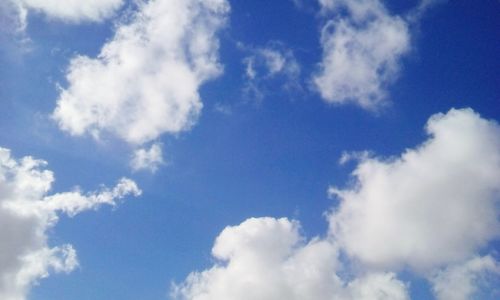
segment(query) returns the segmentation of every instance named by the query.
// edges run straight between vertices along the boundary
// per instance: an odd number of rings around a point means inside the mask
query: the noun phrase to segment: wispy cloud
[[[139,196],[142,192],[132,180],[125,178],[121,179],[115,187],[110,189],[105,187],[96,192],[88,193],[83,193],[77,189],[69,192],[49,194],[54,180],[54,174],[45,168],[47,162],[29,157],[18,159],[12,158],[10,150],[0,147],[0,239],[2,243],[0,255],[0,299],[25,299],[31,287],[40,279],[47,277],[52,272],[69,272],[78,266],[78,262],[75,249],[69,244],[52,247],[48,246],[48,231],[56,225],[61,214],[65,214],[71,217],[79,213],[97,208],[102,205],[116,205],[116,201],[129,195]]]
[[[302,90],[300,79],[301,73],[301,67],[292,50],[287,47],[283,42],[273,41],[264,46],[255,48],[247,46],[239,46],[245,51],[249,53],[243,60],[245,68],[245,73],[246,81],[243,89],[246,97],[254,100],[258,102],[262,101],[271,91],[275,91],[278,85],[283,91],[294,92]]]

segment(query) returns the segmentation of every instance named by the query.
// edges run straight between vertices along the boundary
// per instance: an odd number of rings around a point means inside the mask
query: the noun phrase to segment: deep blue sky
[[[453,108],[471,107],[485,118],[500,120],[500,59],[500,7],[497,0],[474,1],[462,0],[450,1],[431,8],[413,30],[412,52],[403,59],[399,78],[389,88],[390,106],[377,115],[352,105],[338,106],[327,104],[313,91],[308,88],[310,77],[322,57],[318,39],[321,21],[317,14],[317,5],[308,3],[304,9],[297,9],[290,0],[260,1],[233,0],[229,25],[221,34],[221,62],[226,66],[221,77],[204,85],[201,91],[204,107],[201,117],[192,130],[178,135],[161,137],[167,164],[155,173],[132,173],[128,166],[130,149],[120,141],[109,140],[101,143],[89,138],[74,138],[60,131],[48,117],[54,108],[58,93],[57,83],[64,85],[64,71],[70,58],[76,53],[94,56],[113,32],[112,23],[73,25],[50,21],[39,15],[31,15],[27,32],[32,41],[32,51],[22,54],[8,41],[0,54],[0,144],[11,149],[17,157],[28,155],[45,159],[56,175],[55,191],[67,190],[76,185],[91,191],[102,183],[112,185],[120,176],[131,176],[144,191],[142,197],[128,200],[115,209],[103,208],[97,211],[84,213],[73,218],[63,217],[50,234],[52,244],[71,243],[77,249],[81,267],[68,275],[58,274],[45,279],[32,291],[30,299],[38,300],[49,299],[164,299],[171,281],[182,281],[190,271],[207,268],[213,263],[210,252],[214,239],[225,226],[237,224],[250,217],[261,216],[286,217],[300,220],[306,236],[324,235],[328,225],[322,214],[336,202],[326,196],[328,185],[345,186],[353,165],[339,166],[338,161],[343,151],[369,150],[381,156],[396,155],[423,142],[426,137],[423,127],[430,115]],[[255,103],[243,100],[244,68],[242,60],[247,54],[235,45],[240,42],[250,47],[263,47],[271,40],[280,41],[293,51],[302,68],[301,82],[305,91],[292,94],[276,89],[267,93],[261,102]],[[391,11],[404,14],[412,6],[406,1],[384,1]],[[412,286],[412,294],[427,295],[423,281]],[[232,108],[229,116],[213,110],[217,102]]]

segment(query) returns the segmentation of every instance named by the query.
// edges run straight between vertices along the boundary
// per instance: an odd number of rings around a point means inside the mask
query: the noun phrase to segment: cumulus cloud
[[[161,144],[155,143],[148,149],[144,148],[138,149],[134,152],[133,157],[131,161],[131,166],[134,171],[144,170],[148,170],[154,173],[158,168],[158,167],[164,163]]]
[[[331,187],[330,192],[341,199],[341,206],[330,216],[331,232],[349,254],[369,265],[385,268],[389,267],[408,266],[416,270],[425,270],[466,259],[499,235],[498,205],[500,188],[500,127],[496,122],[485,120],[469,109],[452,110],[445,114],[436,114],[429,119],[426,130],[430,137],[426,142],[414,149],[409,149],[399,157],[387,159],[373,158],[362,158],[353,173],[356,184],[351,188],[341,190]]]
[[[205,271],[191,273],[184,283],[172,287],[172,298],[177,299],[208,300],[212,299],[265,300],[285,299],[290,300],[320,300],[324,299],[355,300],[399,300],[408,299],[406,286],[391,273],[378,273],[364,274],[350,282],[345,281],[336,273],[342,268],[338,259],[338,248],[328,240],[316,238],[308,242],[301,236],[298,223],[287,219],[261,218],[251,218],[237,226],[227,227],[217,238],[212,252],[218,263]]]
[[[401,57],[410,50],[410,35],[407,22],[400,17],[391,15],[379,0],[319,0],[324,15],[334,14],[333,18],[326,22],[321,32],[321,44],[323,51],[323,58],[319,65],[319,69],[313,77],[313,84],[325,101],[337,104],[354,103],[364,108],[374,110],[384,104],[388,84],[392,82],[398,73]]]
[[[25,300],[30,287],[40,279],[49,276],[49,272],[69,272],[78,266],[76,252],[70,244],[52,247],[48,243],[47,231],[56,225],[60,214],[75,215],[86,210],[95,209],[103,204],[116,205],[116,200],[129,195],[138,196],[141,192],[135,183],[129,179],[122,178],[114,188],[110,189],[103,187],[100,191],[84,194],[77,190],[63,193],[49,194],[54,178],[53,173],[45,168],[47,162],[29,157],[18,159],[13,158],[8,149],[0,148],[0,239],[2,243],[0,251],[0,298],[8,300]]]
[[[216,77],[223,71],[218,61],[218,44],[217,33],[225,23],[230,5],[224,0],[153,0],[139,3],[139,9],[128,23],[119,25],[113,38],[105,44],[96,58],[78,56],[72,59],[66,75],[68,86],[61,90],[53,116],[60,128],[75,136],[89,133],[97,137],[104,132],[113,134],[132,144],[142,144],[155,139],[164,133],[174,134],[190,128],[196,120],[202,106],[198,90],[203,83]]]
[[[445,300],[449,299],[458,300],[463,300],[472,299],[479,290],[478,287],[488,284],[488,277],[491,275],[495,276],[500,276],[500,264],[490,255],[482,257],[475,257],[467,262],[456,265],[453,265],[441,270],[431,277],[431,281],[433,284],[433,290],[438,300]]]

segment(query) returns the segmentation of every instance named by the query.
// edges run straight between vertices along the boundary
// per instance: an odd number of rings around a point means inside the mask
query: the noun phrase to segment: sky
[[[0,298],[7,300],[109,299],[240,300],[315,300],[498,299],[500,295],[500,80],[499,1],[433,0],[91,0],[0,0]]]

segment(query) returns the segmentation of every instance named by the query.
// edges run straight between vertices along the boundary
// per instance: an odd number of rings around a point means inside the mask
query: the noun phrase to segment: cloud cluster
[[[328,102],[337,104],[354,103],[366,109],[374,110],[383,105],[386,95],[386,87],[397,75],[401,58],[410,48],[410,35],[407,21],[397,16],[392,16],[379,0],[319,0],[324,15],[335,15],[323,27],[321,34],[321,44],[323,51],[323,57],[317,72],[313,77],[313,82],[323,99]]]
[[[381,158],[366,152],[346,154],[341,161],[356,159],[352,185],[343,188],[329,187],[329,195],[339,198],[339,204],[327,214],[329,229],[325,236],[309,239],[302,235],[299,223],[283,218],[251,218],[238,225],[225,228],[216,239],[212,252],[216,262],[208,269],[190,274],[183,283],[172,285],[171,298],[183,300],[235,299],[346,300],[409,300],[409,285],[397,277],[403,269],[428,280],[437,299],[469,299],[479,293],[488,294],[490,276],[500,276],[500,266],[493,253],[486,253],[488,245],[499,237],[500,165],[500,127],[496,122],[485,120],[470,109],[453,110],[432,116],[425,127],[429,137],[424,143],[395,157]],[[130,165],[133,170],[156,170],[163,162],[161,144],[154,142],[163,134],[176,134],[188,129],[195,123],[203,105],[198,91],[204,84],[220,75],[218,32],[224,27],[230,9],[228,0],[137,0],[137,10],[128,20],[118,24],[114,35],[102,48],[97,57],[77,56],[72,59],[66,73],[67,84],[61,88],[52,117],[61,129],[73,135],[90,134],[96,138],[110,134],[136,147]],[[87,193],[76,190],[63,193],[49,194],[54,178],[53,172],[45,169],[46,162],[29,157],[14,159],[8,149],[0,149],[0,299],[23,300],[34,283],[54,272],[70,272],[79,265],[76,252],[70,244],[50,246],[47,232],[56,225],[61,214],[71,217],[103,205],[116,205],[118,199],[142,193],[134,181],[122,178],[115,187]],[[431,5],[440,0],[425,0],[405,19],[390,14],[380,0],[319,0],[323,15],[328,18],[321,31],[322,62],[311,80],[323,99],[335,104],[352,103],[374,111],[385,103],[388,85],[397,77],[402,57],[410,50],[409,22],[418,18]],[[0,14],[13,14],[0,20],[0,30],[23,31],[30,11],[67,22],[101,21],[111,16],[124,4],[124,0],[7,0],[0,3]],[[244,59],[248,92],[260,99],[267,82],[279,78],[286,88],[299,88],[300,67],[291,50],[278,43],[271,43],[265,47],[255,49]],[[230,109],[217,102],[214,109],[229,115]]]
[[[53,172],[45,169],[46,162],[29,157],[18,159],[13,158],[8,149],[0,148],[0,238],[2,245],[0,253],[0,298],[10,300],[23,300],[29,291],[30,287],[40,279],[48,276],[50,272],[69,272],[78,266],[76,252],[70,244],[52,247],[48,245],[47,231],[56,225],[60,214],[72,216],[84,211],[97,208],[103,204],[116,205],[116,200],[129,195],[138,196],[141,192],[137,186],[131,179],[122,178],[114,188],[110,189],[103,187],[100,191],[84,194],[77,190],[63,193],[49,194],[54,178]]]
[[[483,119],[470,109],[452,110],[445,114],[436,114],[429,119],[426,128],[430,138],[416,149],[409,149],[400,156],[388,159],[374,158],[366,154],[353,156],[360,161],[353,172],[354,181],[352,186],[341,190],[333,187],[329,189],[330,194],[338,196],[341,203],[328,214],[330,229],[325,238],[314,238],[308,242],[299,233],[299,225],[291,220],[266,218],[250,219],[235,227],[227,227],[217,238],[212,252],[218,263],[204,271],[191,273],[186,280],[172,289],[173,297],[179,299],[393,299],[409,299],[406,284],[397,279],[396,274],[403,269],[428,279],[438,299],[468,299],[479,291],[488,295],[487,274],[499,275],[499,265],[492,255],[480,257],[480,252],[500,234],[498,207],[500,199],[500,127],[496,122]],[[339,259],[341,252],[346,254],[345,260]]]
[[[128,23],[119,25],[113,38],[105,44],[96,58],[78,56],[72,59],[66,75],[68,86],[61,90],[53,116],[61,128],[73,135],[91,134],[97,137],[103,132],[113,134],[130,143],[138,145],[155,139],[164,133],[174,134],[190,128],[196,120],[202,106],[198,90],[203,83],[218,76],[222,71],[218,59],[218,44],[217,33],[225,23],[230,5],[224,0],[154,0],[145,2],[140,1],[138,10]]]

